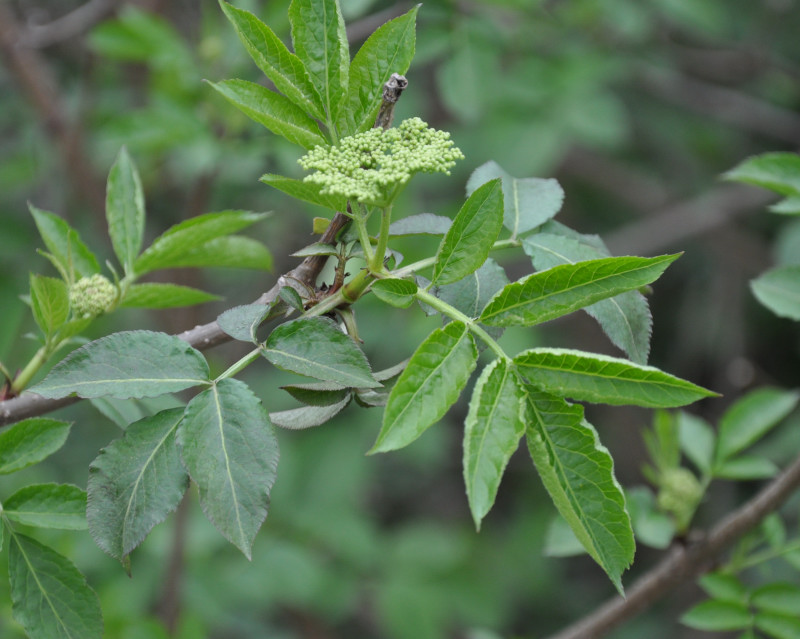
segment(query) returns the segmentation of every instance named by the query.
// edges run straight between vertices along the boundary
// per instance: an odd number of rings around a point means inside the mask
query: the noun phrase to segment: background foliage
[[[452,175],[419,178],[403,196],[405,209],[454,215],[470,172],[491,158],[515,176],[557,177],[567,194],[561,220],[584,233],[601,233],[614,254],[686,253],[656,285],[650,300],[655,322],[650,363],[726,395],[691,407],[691,413],[715,424],[735,399],[755,386],[793,387],[800,367],[797,325],[768,313],[751,296],[747,282],[772,266],[800,264],[800,222],[763,213],[770,196],[762,190],[719,183],[718,176],[750,155],[775,150],[796,151],[800,143],[798,9],[792,0],[759,3],[668,0],[596,2],[509,2],[426,2],[418,14],[417,53],[396,118],[418,115],[437,128],[449,130],[467,158]],[[545,636],[612,594],[612,586],[588,559],[555,560],[541,555],[553,511],[522,453],[513,458],[494,510],[475,534],[463,492],[458,447],[465,404],[408,449],[388,456],[363,457],[378,432],[378,412],[348,410],[327,428],[301,433],[280,432],[282,460],[268,521],[247,563],[212,529],[191,498],[135,552],[134,580],[123,579],[118,564],[98,551],[88,535],[51,533],[41,539],[73,558],[100,595],[109,637],[159,637],[174,623],[179,636],[276,637],[386,636],[403,638]],[[215,2],[109,2],[110,14],[78,33],[42,27],[79,3],[12,2],[0,7],[6,66],[0,72],[0,268],[0,360],[9,367],[21,366],[35,350],[35,343],[16,338],[34,327],[18,296],[27,289],[28,271],[46,272],[46,261],[32,252],[40,245],[26,202],[64,215],[90,245],[112,253],[102,234],[104,178],[123,143],[140,168],[148,205],[148,240],[189,216],[231,208],[274,213],[246,232],[272,248],[278,273],[295,263],[287,254],[307,244],[315,211],[257,182],[263,172],[300,176],[296,148],[245,119],[201,79],[259,78]],[[174,270],[167,279],[226,296],[224,301],[177,311],[123,311],[95,322],[90,336],[153,325],[172,333],[212,319],[224,308],[247,302],[273,283],[267,273],[217,270]],[[117,436],[116,426],[86,405],[62,411],[76,425],[66,447],[46,463],[3,478],[3,497],[26,483],[57,481],[86,485],[86,469],[98,450]],[[639,434],[651,419],[641,409],[591,408],[589,414],[616,461],[616,474],[626,487],[645,483],[641,468],[647,450]],[[436,326],[433,319],[383,314],[380,322],[368,321],[372,300],[365,300],[359,327],[376,369],[401,361]],[[589,318],[576,315],[535,329],[509,328],[504,339],[518,350],[553,343],[617,355]],[[692,637],[675,619],[702,593],[689,589],[616,633],[615,637]],[[412,5],[343,0],[353,50],[382,21],[409,10]],[[699,523],[712,521],[753,491],[752,483],[720,482],[701,506]],[[790,421],[762,443],[762,454],[781,467],[797,453]],[[253,11],[289,40],[284,3],[239,2]],[[245,380],[261,395],[291,378],[261,368]],[[6,44],[20,38],[35,61],[21,71],[10,62]],[[231,344],[211,353],[220,370],[241,351]],[[29,100],[30,83],[50,93],[45,106]],[[634,571],[646,568],[651,551],[640,545]],[[403,246],[408,260],[436,248],[432,246]],[[797,500],[783,516],[784,525],[796,530]],[[295,405],[280,395],[270,397],[270,410]],[[797,584],[797,575],[774,565],[768,569]],[[22,637],[20,628],[7,626],[0,637]]]

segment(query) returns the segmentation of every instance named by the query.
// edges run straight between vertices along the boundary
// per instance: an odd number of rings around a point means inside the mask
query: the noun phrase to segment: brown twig
[[[24,46],[32,48],[42,48],[57,44],[83,34],[96,24],[112,13],[121,2],[121,0],[91,0],[67,14],[48,23],[40,25],[29,25],[20,36],[20,43]]]
[[[800,457],[748,502],[729,514],[704,537],[686,547],[676,547],[656,566],[639,579],[627,593],[627,598],[615,597],[604,604],[592,613],[548,639],[598,639],[662,599],[680,585],[708,571],[725,549],[753,528],[769,514],[779,508],[800,486]]]
[[[275,285],[253,303],[267,305],[275,303],[266,320],[277,317],[285,312],[286,307],[279,299],[279,292],[284,286],[301,287],[305,286],[314,287],[318,276],[327,261],[328,256],[308,256],[300,265],[279,277]],[[77,402],[82,398],[70,397],[55,399],[48,399],[32,393],[23,393],[19,396],[0,403],[0,427],[6,426],[26,418],[42,415]],[[229,341],[230,337],[220,329],[219,325],[214,321],[180,333],[176,336],[202,351]],[[387,127],[390,122],[393,109],[407,82],[399,82],[396,78],[406,79],[394,73],[384,88],[384,99],[391,102],[391,108],[380,107],[385,118],[377,120],[375,126]],[[338,211],[319,241],[326,244],[334,244],[339,233],[349,222],[351,218]]]

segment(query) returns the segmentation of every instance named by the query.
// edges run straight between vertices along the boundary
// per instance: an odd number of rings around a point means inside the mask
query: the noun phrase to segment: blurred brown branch
[[[29,24],[20,34],[19,40],[21,45],[30,48],[42,48],[58,44],[82,34],[114,12],[123,0],[90,0],[68,14],[44,24]]]
[[[779,508],[800,486],[800,457],[752,499],[736,510],[730,513],[704,537],[686,547],[676,547],[656,566],[637,581],[627,592],[627,598],[615,597],[584,618],[548,639],[598,639],[663,598],[680,585],[708,571],[725,549],[752,529],[770,513]]]

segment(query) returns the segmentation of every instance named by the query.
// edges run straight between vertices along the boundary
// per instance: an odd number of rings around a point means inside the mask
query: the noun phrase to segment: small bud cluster
[[[329,147],[317,146],[298,161],[304,169],[317,171],[303,180],[323,186],[320,193],[338,195],[369,205],[384,206],[389,204],[397,187],[405,185],[415,173],[422,172],[428,173],[441,172],[448,174],[456,161],[464,158],[463,154],[452,142],[449,133],[431,128],[417,116],[403,121],[398,127],[385,130],[378,128],[343,138],[338,146]]]
[[[659,507],[664,511],[674,515],[678,529],[682,530],[688,525],[697,505],[703,494],[703,490],[698,480],[692,472],[684,468],[671,468],[663,474],[657,500]]]
[[[72,285],[69,290],[69,302],[75,317],[86,319],[98,316],[111,308],[117,298],[117,290],[113,283],[102,275],[96,274],[89,277],[83,277]]]

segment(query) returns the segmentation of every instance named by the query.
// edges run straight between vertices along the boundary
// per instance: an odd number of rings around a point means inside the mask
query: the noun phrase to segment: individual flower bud
[[[98,316],[111,308],[117,298],[117,290],[113,283],[101,274],[95,274],[89,277],[83,277],[71,286],[69,292],[69,300],[72,311],[76,317],[86,319]]]

